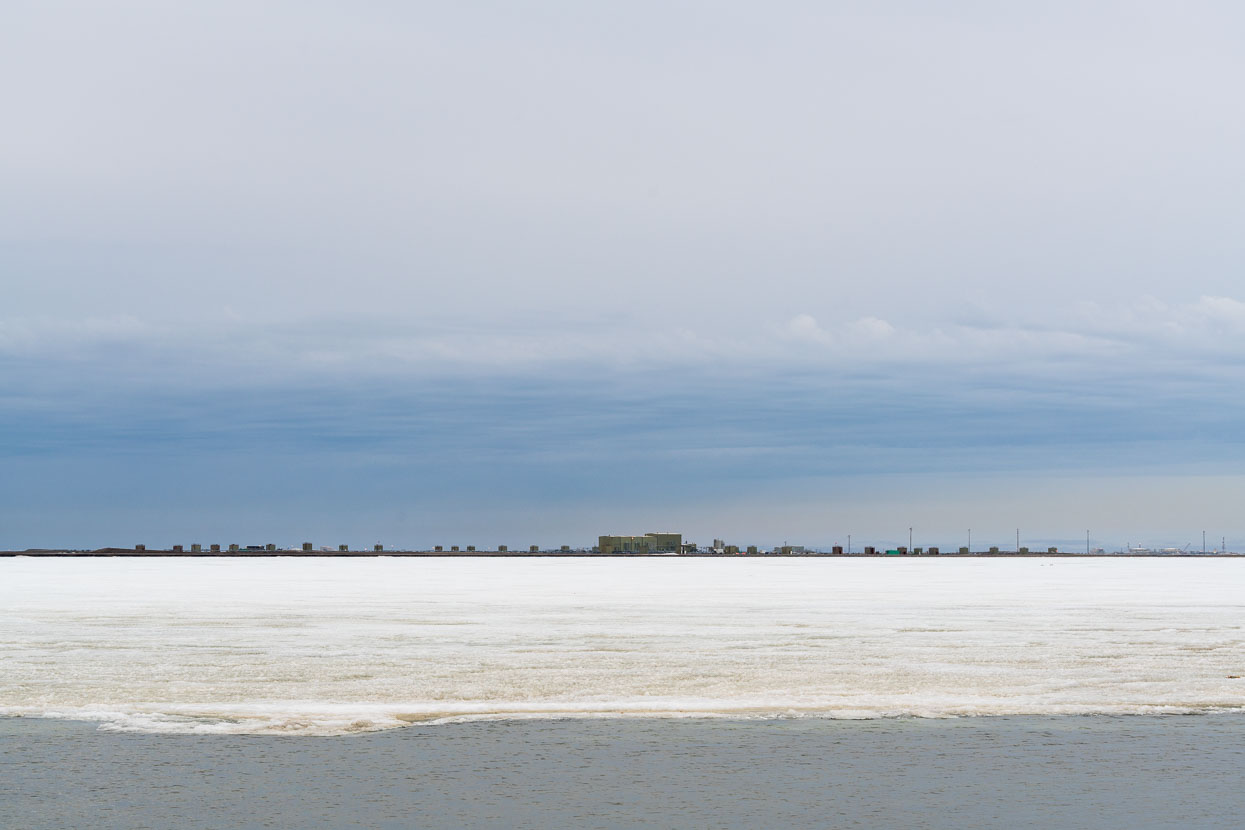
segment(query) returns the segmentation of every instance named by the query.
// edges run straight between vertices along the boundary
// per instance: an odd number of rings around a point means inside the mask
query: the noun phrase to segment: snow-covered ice
[[[1200,712],[1244,708],[1245,656],[1245,559],[583,559],[281,558],[266,559],[0,559],[0,714],[97,719],[105,728],[149,731],[332,734],[462,718],[576,716],[884,717],[1012,714]]]

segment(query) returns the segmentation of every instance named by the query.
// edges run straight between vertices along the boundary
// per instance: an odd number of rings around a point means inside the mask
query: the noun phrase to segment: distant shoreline
[[[1230,552],[1212,553],[1152,553],[994,552],[898,554],[853,552],[841,554],[811,551],[784,553],[735,554],[704,552],[678,554],[660,553],[596,553],[584,550],[560,551],[502,551],[494,550],[460,551],[395,550],[375,551],[299,551],[295,550],[257,551],[251,550],[178,552],[170,550],[142,550],[106,548],[94,550],[64,550],[36,549],[20,551],[0,551],[0,557],[67,558],[366,558],[393,557],[464,558],[701,558],[736,559],[784,558],[883,559],[942,558],[1083,558],[1204,558],[1245,558],[1245,553]]]

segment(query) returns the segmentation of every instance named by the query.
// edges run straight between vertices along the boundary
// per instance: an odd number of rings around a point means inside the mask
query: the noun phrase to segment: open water
[[[1245,825],[1245,719],[1237,715],[1006,717],[998,718],[837,720],[628,719],[514,720],[445,724],[326,738],[255,735],[161,735],[99,731],[91,724],[52,720],[0,719],[0,827],[28,830],[103,830],[261,828],[689,828],[901,828],[1087,830],[1235,830]]]

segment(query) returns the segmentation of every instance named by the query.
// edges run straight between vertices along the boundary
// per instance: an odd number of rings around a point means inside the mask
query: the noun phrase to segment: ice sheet
[[[580,716],[878,717],[1066,713],[1192,713],[1244,708],[1245,661],[1245,560],[1179,559],[581,559],[280,559],[0,559],[0,714],[98,719],[105,728],[147,731],[335,734],[462,718]]]

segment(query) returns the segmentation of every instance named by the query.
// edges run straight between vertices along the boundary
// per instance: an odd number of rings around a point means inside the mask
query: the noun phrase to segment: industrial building
[[[666,553],[679,553],[683,547],[682,533],[662,532],[660,533],[647,533],[641,536],[623,536],[603,535],[599,537],[599,553],[607,555],[628,553],[637,554]]]

